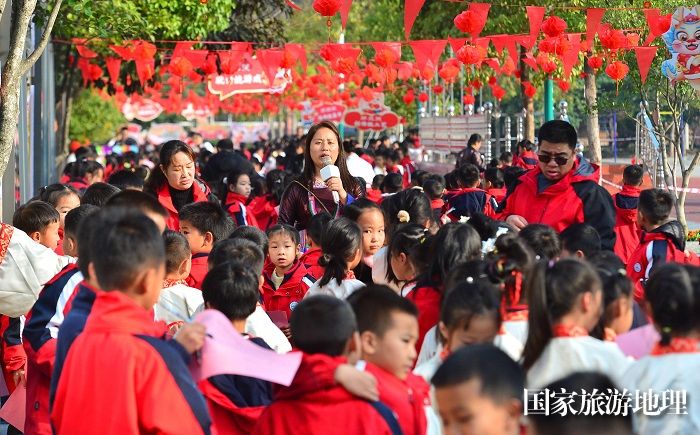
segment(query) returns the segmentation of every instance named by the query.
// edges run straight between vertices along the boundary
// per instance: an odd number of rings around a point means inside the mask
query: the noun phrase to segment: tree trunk
[[[523,128],[523,134],[524,138],[534,143],[535,139],[534,103],[534,99],[524,94],[524,87],[521,83],[522,104],[527,111],[524,121]],[[529,81],[529,68],[522,60],[525,54],[525,48],[521,47],[520,65],[521,77],[521,82]]]
[[[600,131],[597,106],[597,90],[595,72],[584,59],[585,67],[585,95],[587,111],[587,135],[590,149],[591,161],[599,165],[602,160],[602,153],[599,135]]]

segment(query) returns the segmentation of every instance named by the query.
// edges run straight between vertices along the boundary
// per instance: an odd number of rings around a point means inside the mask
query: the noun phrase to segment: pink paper
[[[193,361],[190,368],[196,382],[216,375],[229,374],[247,376],[265,380],[286,386],[290,385],[299,367],[302,357],[302,352],[292,352],[285,354],[279,354],[272,350],[263,348],[246,339],[234,329],[231,323],[221,312],[214,310],[205,310],[197,315],[194,321],[205,325],[207,332],[205,343],[200,353],[199,361]]]
[[[616,336],[616,342],[624,354],[632,357],[638,359],[649,354],[656,343],[661,339],[653,324],[650,324],[634,329],[624,334]]]
[[[0,417],[12,426],[22,431],[24,430],[26,415],[26,387],[19,385],[14,391],[0,410]]]

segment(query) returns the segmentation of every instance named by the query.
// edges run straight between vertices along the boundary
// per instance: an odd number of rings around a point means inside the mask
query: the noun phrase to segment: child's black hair
[[[648,189],[642,191],[639,196],[638,209],[649,222],[653,225],[657,225],[662,223],[668,219],[674,206],[674,200],[672,194],[662,189]]]
[[[503,404],[510,400],[515,399],[522,401],[523,393],[525,386],[525,375],[520,365],[507,355],[504,351],[490,344],[475,344],[459,349],[447,357],[435,373],[431,380],[436,389],[451,387],[466,383],[477,379],[481,395],[485,396],[497,404]]]
[[[266,185],[265,178],[261,176],[256,173],[252,173],[254,174],[249,175],[251,187],[251,191],[249,197],[249,201],[254,198],[258,197],[263,196],[267,193],[267,189]]]
[[[332,296],[322,295],[315,295],[303,299],[292,312],[290,323],[291,333],[294,338],[295,347],[307,354],[323,354],[331,356],[340,356],[344,354],[348,342],[357,330],[357,323],[351,307],[346,301]]]
[[[146,213],[150,213],[159,215],[166,219],[169,219],[169,213],[161,203],[154,197],[142,191],[127,189],[111,196],[105,204],[105,207],[119,207],[134,208]]]
[[[381,174],[376,174],[378,175],[375,175],[372,181],[372,188],[375,189],[380,190],[382,185],[385,178],[385,175]]]
[[[481,258],[481,240],[475,229],[470,225],[453,222],[447,224],[440,229],[432,242],[432,262],[421,280],[441,288],[444,293],[445,289],[443,287],[451,269],[463,263]]]
[[[245,320],[255,311],[259,295],[259,276],[246,264],[241,261],[232,261],[215,267],[208,272],[202,284],[202,295],[204,302],[212,308],[221,312],[230,320]]]
[[[12,225],[28,234],[44,231],[48,225],[59,222],[60,216],[57,210],[49,203],[42,201],[30,201],[17,209],[13,215]]]
[[[697,332],[700,324],[697,314],[700,307],[700,268],[671,263],[660,266],[653,271],[646,285],[645,296],[651,307],[651,315],[661,335],[661,344],[666,345],[670,343],[672,337],[685,336],[693,332]]]
[[[409,223],[414,223],[424,227],[428,227],[434,224],[433,217],[433,212],[431,207],[430,200],[424,193],[416,189],[407,189],[389,197],[385,198],[381,205],[385,218],[385,231],[389,239],[394,232],[401,226],[406,224],[399,221],[399,211],[405,211],[409,216]]]
[[[535,265],[526,284],[526,288],[529,306],[528,337],[523,352],[523,367],[528,371],[539,358],[552,338],[552,328],[557,321],[570,312],[577,302],[579,296],[587,292],[601,290],[601,283],[597,273],[588,263],[573,259],[565,259],[553,264],[546,260],[541,261]]]
[[[422,185],[424,193],[432,200],[438,199],[442,198],[445,188],[444,184],[438,180],[434,178],[429,178]]]
[[[422,187],[427,180],[432,177],[432,176],[433,175],[426,171],[420,170],[416,170],[412,175],[411,180],[412,178],[412,185],[415,186],[420,186]]]
[[[382,210],[381,207],[374,202],[365,198],[359,198],[351,204],[347,206],[343,209],[343,216],[355,222],[357,222],[363,213],[369,210],[378,210],[381,214]]]
[[[186,205],[179,211],[179,218],[181,222],[185,221],[191,224],[202,234],[209,232],[213,235],[213,243],[223,240],[229,237],[235,228],[235,224],[227,212],[218,204],[210,202],[197,202]]]
[[[479,142],[482,142],[483,140],[482,136],[481,135],[477,133],[472,133],[468,139],[467,144],[469,146],[471,146]]]
[[[582,252],[586,259],[601,252],[601,239],[596,229],[590,225],[585,223],[575,223],[563,230],[560,234],[561,247],[572,254],[578,251]]]
[[[225,181],[226,182],[222,183],[223,189],[220,193],[222,203],[222,207],[226,205],[226,199],[231,187],[235,188],[235,186],[241,176],[245,175],[252,179],[251,172],[247,169],[234,169],[226,175]]]
[[[129,289],[134,283],[134,279],[139,276],[142,271],[163,266],[165,262],[165,250],[162,237],[154,222],[142,213],[132,209],[116,208],[102,210],[95,215],[94,220],[100,223],[93,229],[89,249],[91,253],[100,254],[90,256],[100,288],[105,291]]]
[[[237,239],[243,239],[248,240],[252,242],[258,246],[262,250],[264,255],[267,255],[268,249],[269,241],[268,237],[265,232],[254,226],[249,226],[247,225],[236,228],[228,238],[234,240]]]
[[[87,204],[85,204],[71,210],[66,214],[64,225],[64,235],[75,239],[79,233],[79,229],[84,219],[99,211],[99,207]]]
[[[487,168],[484,173],[484,179],[489,182],[490,182],[493,187],[498,188],[502,188],[505,186],[504,175],[504,171],[499,168]]]
[[[474,315],[490,316],[494,319],[497,329],[500,329],[502,319],[501,317],[499,291],[498,287],[485,276],[476,275],[467,277],[454,287],[449,289],[443,299],[441,306],[440,320],[448,330],[467,329]]]
[[[623,171],[623,183],[626,185],[635,186],[639,186],[643,183],[644,170],[641,165],[632,164],[625,167]]]
[[[555,259],[559,257],[561,253],[561,243],[558,234],[550,226],[543,224],[529,224],[520,231],[518,235],[527,243],[539,259]]]
[[[381,338],[393,326],[392,319],[392,313],[396,312],[406,314],[418,318],[418,311],[415,305],[409,300],[401,296],[387,286],[379,285],[371,285],[356,291],[347,298],[347,302],[351,305],[355,315],[357,323],[358,330],[361,334],[366,331],[372,332]]]
[[[362,233],[358,224],[345,217],[340,217],[330,222],[322,237],[321,246],[323,254],[319,259],[318,264],[325,268],[324,273],[319,282],[320,287],[326,286],[331,280],[335,279],[339,284],[344,279],[349,262],[361,247]]]
[[[398,256],[402,253],[408,257],[418,276],[422,274],[427,268],[429,264],[432,239],[427,233],[425,228],[416,224],[408,224],[398,229],[394,234],[388,247],[386,263],[390,265],[392,256]],[[398,280],[391,267],[387,267],[387,279],[391,282],[397,282]]]
[[[446,189],[451,190],[455,190],[460,188],[460,183],[458,175],[456,171],[452,171],[446,174],[445,175],[445,183]]]
[[[520,177],[527,172],[524,168],[517,166],[509,166],[503,169],[503,176],[504,184],[508,191],[512,191]]]
[[[517,143],[517,147],[518,149],[523,148],[527,151],[533,151],[535,147],[534,143],[527,139],[524,139]]]
[[[551,412],[547,415],[535,413],[527,414],[531,424],[538,434],[575,434],[598,435],[632,435],[632,410],[629,404],[623,400],[619,412],[611,413],[567,413],[563,415],[557,412]],[[598,372],[577,372],[544,387],[544,391],[589,392],[589,391],[606,392],[619,391],[619,387],[606,375]],[[586,394],[574,394],[566,401],[570,409],[585,409],[588,399]],[[533,396],[527,400],[535,400]]]
[[[569,122],[562,120],[551,120],[543,123],[538,132],[538,141],[540,145],[544,141],[554,144],[565,143],[571,150],[575,149],[577,141],[577,133],[574,127]]]
[[[287,175],[285,171],[277,169],[273,169],[266,174],[265,178],[267,193],[273,197],[277,203],[277,204],[281,203],[281,198],[284,191],[286,187],[286,183]]]
[[[57,183],[45,186],[40,189],[36,199],[46,202],[53,206],[55,208],[58,204],[61,198],[71,195],[76,195],[79,199],[81,194],[71,186]]]
[[[190,246],[185,236],[179,232],[167,229],[166,229],[162,235],[164,243],[166,256],[166,274],[168,274],[176,272],[184,260],[185,260],[191,256]]]
[[[591,336],[603,340],[605,336],[604,329],[610,318],[612,313],[608,312],[610,305],[621,298],[629,298],[632,293],[633,287],[631,280],[627,277],[625,266],[621,259],[615,253],[608,251],[601,251],[595,255],[585,257],[596,270],[601,281],[603,293],[603,314],[598,325],[591,333]]]
[[[222,264],[233,260],[245,264],[259,276],[262,275],[264,265],[265,255],[259,246],[250,240],[243,238],[237,238],[223,240],[215,243],[208,257],[208,265],[210,269],[217,267]]]
[[[458,168],[456,171],[460,186],[463,188],[470,188],[478,186],[480,181],[480,175],[479,168],[475,165],[467,163]]]
[[[403,186],[403,177],[398,173],[390,173],[385,176],[381,186],[382,193],[396,193],[402,190]]]
[[[307,227],[307,237],[317,245],[320,246],[323,234],[325,230],[328,225],[333,219],[330,214],[324,211],[316,214],[310,218],[309,223]],[[345,208],[345,214],[347,211],[348,207]]]
[[[144,188],[145,182],[145,178],[138,174],[133,170],[127,169],[121,169],[111,174],[108,179],[108,183],[122,190],[132,189],[141,190]]]
[[[92,260],[91,241],[96,228],[98,228],[101,223],[97,215],[100,210],[98,206],[97,211],[92,213],[89,219],[83,219],[78,226],[78,230],[76,231],[78,248],[78,259],[77,264],[81,273],[86,279],[90,278],[90,275],[88,266]],[[97,207],[92,205],[86,204],[86,206],[93,207]]]
[[[513,160],[513,155],[511,152],[507,151],[500,154],[499,158],[499,162],[506,163],[509,165],[512,164]]]
[[[100,170],[104,171],[104,166],[100,163],[94,160],[80,159],[75,162],[72,166],[71,175],[77,178],[84,178],[88,174],[94,174]]]
[[[267,237],[268,241],[275,235],[280,233],[289,236],[296,246],[300,243],[300,236],[298,231],[293,227],[289,225],[285,224],[278,224],[269,228],[266,232]]]
[[[102,208],[112,196],[120,192],[119,188],[109,184],[100,182],[90,185],[85,191],[81,199],[81,204],[91,204]]]

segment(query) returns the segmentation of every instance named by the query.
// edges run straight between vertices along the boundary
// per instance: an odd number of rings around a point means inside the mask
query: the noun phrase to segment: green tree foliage
[[[243,41],[263,43],[270,43],[274,45],[279,45],[285,42],[285,27],[290,17],[292,10],[284,0],[237,0],[235,9],[231,12],[228,22],[228,27],[223,30],[210,33],[207,39],[213,41]]]
[[[72,113],[72,121],[70,125],[70,137],[81,141],[88,140],[94,143],[103,143],[110,139],[119,128],[127,122],[123,115],[112,100],[106,100],[100,97],[95,91],[88,89],[83,89],[79,93],[74,103],[74,107]]]

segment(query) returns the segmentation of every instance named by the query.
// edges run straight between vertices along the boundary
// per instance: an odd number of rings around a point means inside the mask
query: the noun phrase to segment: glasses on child
[[[558,155],[542,154],[538,154],[538,158],[541,163],[548,164],[553,159],[557,165],[562,166],[566,164],[570,159],[571,157],[559,154]]]

